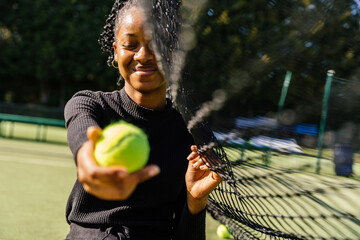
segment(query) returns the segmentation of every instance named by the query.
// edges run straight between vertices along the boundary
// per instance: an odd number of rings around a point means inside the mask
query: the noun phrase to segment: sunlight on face
[[[133,8],[127,11],[124,16],[118,31],[117,34],[117,40],[114,44],[115,54],[115,59],[118,63],[120,73],[125,80],[125,87],[134,91],[142,92],[157,91],[166,89],[166,82],[158,67],[155,55],[151,49],[148,34],[146,34],[145,27],[146,19],[144,14],[141,9]]]

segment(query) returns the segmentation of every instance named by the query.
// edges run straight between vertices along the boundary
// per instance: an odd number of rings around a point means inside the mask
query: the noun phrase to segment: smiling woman
[[[69,198],[66,211],[67,220],[70,225],[70,231],[66,239],[101,239],[164,240],[174,239],[201,240],[205,239],[205,209],[209,195],[222,179],[218,174],[209,170],[200,158],[192,137],[188,131],[181,115],[172,105],[171,100],[166,98],[167,81],[159,67],[158,62],[150,44],[152,39],[146,24],[147,20],[139,0],[130,0],[125,3],[116,0],[100,40],[102,49],[110,53],[108,65],[115,65],[116,60],[121,75],[125,81],[125,87],[118,91],[106,92],[81,91],[71,98],[65,108],[65,116],[68,135],[68,143],[76,161],[78,177]],[[148,165],[138,171],[131,173],[122,167],[101,167],[97,165],[94,156],[94,146],[104,127],[117,120],[124,120],[142,128],[148,137],[150,146]],[[161,10],[161,3],[175,11],[180,11],[179,1],[154,2],[155,12]],[[165,34],[165,38],[172,38]]]
[[[166,94],[166,81],[159,69],[157,65],[157,61],[153,52],[150,47],[150,38],[146,35],[144,30],[145,16],[140,8],[132,7],[126,11],[126,13],[123,18],[120,18],[121,21],[116,21],[115,30],[115,42],[113,43],[114,51],[114,60],[118,62],[119,70],[121,75],[125,80],[125,90],[131,99],[138,104],[145,107],[155,109],[163,109],[166,104],[165,96]]]

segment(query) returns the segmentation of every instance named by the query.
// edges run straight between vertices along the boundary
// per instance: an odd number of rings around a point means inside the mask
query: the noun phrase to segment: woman
[[[111,30],[114,34],[113,46],[113,66],[118,65],[119,71],[126,83],[120,91],[104,92],[83,91],[74,95],[65,107],[65,115],[68,132],[68,143],[75,157],[78,173],[78,178],[69,197],[66,212],[67,221],[70,225],[70,231],[66,239],[169,239],[205,239],[205,210],[208,196],[221,180],[220,176],[209,170],[200,158],[191,136],[188,132],[181,116],[171,105],[171,101],[166,98],[167,83],[158,66],[156,58],[150,47],[150,39],[145,29],[146,18],[137,0],[131,0],[123,5],[116,1],[114,6],[115,20]],[[93,158],[94,144],[101,133],[101,129],[110,123],[121,119],[130,122],[140,127],[148,134],[151,150],[148,165],[143,169],[131,174],[121,167],[99,167]]]

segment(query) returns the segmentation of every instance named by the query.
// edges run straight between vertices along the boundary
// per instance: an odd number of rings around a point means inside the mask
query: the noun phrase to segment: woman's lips
[[[155,67],[136,67],[135,69],[135,73],[138,75],[143,76],[147,76],[151,75],[157,71],[157,68]]]

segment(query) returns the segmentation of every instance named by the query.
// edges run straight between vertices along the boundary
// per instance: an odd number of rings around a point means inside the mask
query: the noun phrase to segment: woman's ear
[[[113,42],[114,54],[114,60],[117,61],[117,47],[116,42]]]

